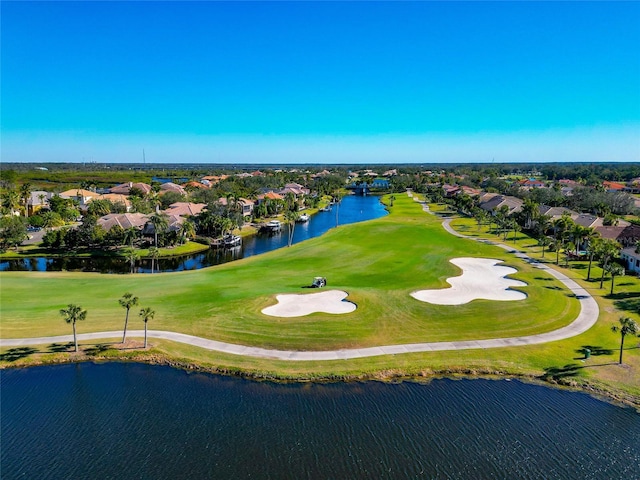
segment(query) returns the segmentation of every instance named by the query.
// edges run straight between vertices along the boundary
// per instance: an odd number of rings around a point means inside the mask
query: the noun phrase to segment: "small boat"
[[[309,221],[310,217],[308,214],[304,213],[300,215],[296,221],[299,223],[304,223]]]
[[[241,237],[237,235],[228,234],[223,237],[223,245],[226,247],[232,247],[239,246],[241,243]]]
[[[281,230],[281,222],[277,220],[273,220],[268,222],[265,226],[266,229],[272,232],[277,232]]]
[[[324,212],[329,212],[331,211],[331,207],[329,205],[319,209],[319,211]]]

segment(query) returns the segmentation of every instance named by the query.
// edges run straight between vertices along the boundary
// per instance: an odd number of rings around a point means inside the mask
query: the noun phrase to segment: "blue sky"
[[[576,161],[640,161],[640,2],[373,2],[190,2],[1,2],[1,109],[2,161],[59,161],[140,162],[144,147],[149,162],[328,163]]]

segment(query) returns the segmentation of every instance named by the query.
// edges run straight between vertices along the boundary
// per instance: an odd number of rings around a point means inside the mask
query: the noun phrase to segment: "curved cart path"
[[[582,287],[565,275],[547,266],[508,246],[483,240],[478,241],[493,244],[513,253],[518,257],[547,272],[563,283],[578,299],[581,307],[579,315],[571,324],[553,331],[541,334],[517,337],[466,341],[436,342],[370,347],[366,348],[323,351],[293,351],[266,349],[227,343],[169,331],[149,330],[148,337],[174,341],[200,347],[206,349],[230,354],[290,361],[316,361],[339,360],[419,352],[495,348],[539,344],[568,338],[581,334],[588,330],[596,323],[599,313],[598,305],[591,295]],[[0,347],[12,347],[70,342],[74,340],[72,335],[16,339],[0,339]],[[121,338],[123,331],[109,331],[77,335],[78,341]],[[469,238],[454,231],[450,225],[450,219],[446,219],[443,224],[444,228],[453,235],[465,238]],[[129,337],[144,337],[144,330],[134,330],[127,333]]]

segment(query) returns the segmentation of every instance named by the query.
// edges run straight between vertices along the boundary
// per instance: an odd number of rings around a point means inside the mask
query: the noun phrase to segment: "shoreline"
[[[256,381],[265,381],[277,383],[320,383],[378,382],[393,383],[408,381],[426,383],[438,379],[466,380],[481,379],[510,381],[516,380],[549,388],[585,393],[600,401],[604,401],[623,408],[633,408],[640,415],[640,398],[617,389],[603,386],[585,379],[579,380],[569,380],[546,378],[542,375],[513,372],[488,368],[458,367],[436,370],[427,367],[417,372],[408,372],[397,369],[382,370],[355,374],[331,374],[287,375],[272,371],[263,371],[207,365],[185,359],[175,358],[165,354],[152,351],[138,351],[124,352],[111,349],[111,355],[91,355],[86,352],[57,354],[46,359],[33,358],[22,362],[0,362],[0,372],[5,369],[29,368],[91,362],[97,363],[120,362],[172,367],[187,372],[197,372]]]

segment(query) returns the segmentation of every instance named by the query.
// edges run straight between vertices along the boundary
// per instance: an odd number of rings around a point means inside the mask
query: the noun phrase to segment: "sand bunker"
[[[424,290],[414,292],[410,295],[418,300],[440,305],[457,305],[464,304],[476,299],[482,299],[504,301],[522,300],[527,297],[524,293],[510,289],[510,287],[521,286],[526,286],[526,283],[504,277],[517,272],[514,268],[496,265],[502,260],[479,258],[456,258],[449,261],[463,270],[463,275],[456,277],[451,277],[446,280],[452,286],[446,289]]]
[[[261,312],[267,315],[281,317],[296,317],[308,315],[312,313],[320,312],[334,314],[341,314],[353,312],[356,308],[356,304],[343,300],[348,296],[347,292],[336,290],[330,290],[317,293],[309,294],[284,294],[276,296],[278,303],[272,306],[264,308]]]

